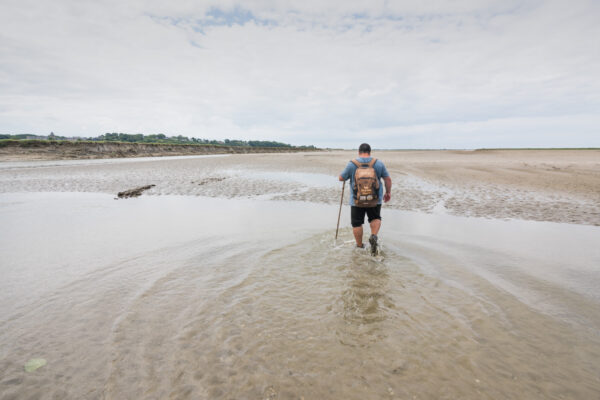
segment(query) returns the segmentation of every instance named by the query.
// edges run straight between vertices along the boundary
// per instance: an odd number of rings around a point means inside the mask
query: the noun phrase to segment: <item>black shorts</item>
[[[353,227],[359,227],[363,225],[364,222],[365,212],[367,216],[369,223],[377,219],[381,220],[380,212],[381,208],[381,204],[379,204],[375,207],[364,208],[362,207],[351,206],[351,223]]]

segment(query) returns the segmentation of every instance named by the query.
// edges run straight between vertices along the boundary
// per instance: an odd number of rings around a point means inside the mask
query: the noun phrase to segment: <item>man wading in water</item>
[[[380,213],[381,209],[382,201],[387,202],[390,200],[391,196],[392,181],[386,168],[382,161],[372,158],[370,154],[371,150],[370,144],[364,143],[359,146],[358,152],[359,158],[349,162],[344,170],[339,177],[339,181],[351,180],[350,188],[351,190],[350,202],[351,208],[351,221],[356,242],[357,247],[364,248],[363,239],[363,226],[365,214],[367,215],[371,230],[371,234],[369,241],[371,248],[371,252],[374,256],[377,251],[377,235],[381,225],[381,217]],[[385,196],[383,193],[383,187],[381,184],[381,177],[385,184]]]

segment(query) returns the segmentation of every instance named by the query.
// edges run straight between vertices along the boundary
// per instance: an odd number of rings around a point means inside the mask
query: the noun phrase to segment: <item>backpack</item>
[[[373,166],[378,159],[373,158],[369,163],[362,163],[357,160],[351,160],[351,162],[357,166],[354,176],[354,194],[355,206],[367,208],[378,206],[378,195],[380,183]]]

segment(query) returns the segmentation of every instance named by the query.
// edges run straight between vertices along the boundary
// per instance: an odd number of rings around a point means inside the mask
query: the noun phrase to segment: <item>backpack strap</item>
[[[352,159],[354,160],[350,160],[357,168],[357,169],[354,174],[355,175],[356,175],[356,171],[361,167],[362,163],[356,159]],[[355,179],[354,182],[353,187],[354,193],[354,197],[356,200],[357,183]]]
[[[374,167],[372,166],[376,163],[377,159],[373,158],[372,159],[369,163],[363,163],[361,162],[356,159],[351,160],[352,163],[358,168],[359,168],[362,166],[368,165],[368,167]]]
[[[375,163],[377,162],[377,159],[373,158],[369,163],[369,167],[373,168]],[[379,190],[380,184],[379,179],[376,174],[376,181],[375,186],[377,190]]]

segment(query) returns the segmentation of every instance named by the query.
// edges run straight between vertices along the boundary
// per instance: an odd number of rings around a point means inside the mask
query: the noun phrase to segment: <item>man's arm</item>
[[[354,165],[352,162],[349,162],[345,168],[341,173],[338,178],[339,181],[344,181],[348,179],[350,179],[351,175],[352,169]]]
[[[391,197],[391,193],[392,183],[391,177],[388,176],[383,178],[385,186],[385,193],[383,198],[384,202],[388,202],[389,201]]]

